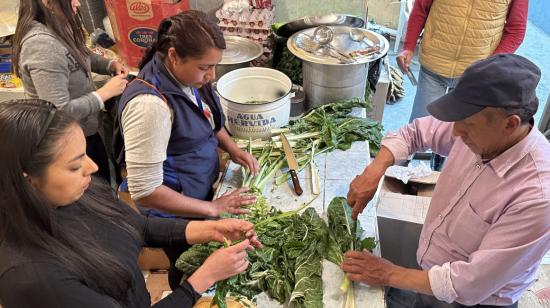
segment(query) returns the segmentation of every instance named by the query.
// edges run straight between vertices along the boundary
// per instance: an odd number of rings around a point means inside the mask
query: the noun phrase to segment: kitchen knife
[[[283,133],[281,132],[280,137],[283,147],[288,165],[295,192],[297,195],[301,195],[303,192],[298,179],[296,171],[297,171],[299,167],[297,162],[293,151],[287,139]]]
[[[416,86],[417,84],[417,80],[411,70],[409,69],[406,74],[410,80],[413,86]]]

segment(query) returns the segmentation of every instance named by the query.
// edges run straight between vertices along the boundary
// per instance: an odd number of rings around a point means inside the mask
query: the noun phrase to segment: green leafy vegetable
[[[353,220],[351,215],[352,211],[351,207],[347,204],[347,199],[343,197],[336,197],[330,203],[327,210],[328,214],[328,222],[329,234],[327,254],[327,259],[339,266],[343,261],[344,257],[344,253],[350,250],[360,250],[367,249],[372,252],[376,245],[374,238],[366,238],[360,241],[360,237],[363,231],[358,222]],[[350,281],[345,277],[341,283],[340,288],[342,292],[346,292],[346,303],[344,307],[355,307],[354,301],[353,288]]]
[[[277,59],[273,59],[276,64],[275,69],[280,71],[286,74],[291,80],[295,84],[302,85],[303,81],[302,70],[302,64],[301,60],[292,54],[288,49],[285,44],[278,60]]]
[[[243,186],[262,191],[267,182],[273,178],[278,169],[287,167],[278,133],[284,132],[296,155],[300,171],[311,163],[315,155],[331,151],[335,149],[348,150],[354,141],[368,141],[371,155],[376,155],[380,148],[382,136],[382,127],[380,123],[364,118],[351,116],[350,113],[354,107],[369,108],[370,104],[362,99],[354,98],[323,105],[312,110],[298,120],[293,122],[285,128],[272,130],[273,137],[269,141],[236,139],[237,145],[241,148],[246,149],[257,158],[260,165],[260,170],[258,176],[252,177],[249,171],[243,168]],[[279,185],[287,181],[289,176],[286,172],[276,179],[275,183]]]
[[[322,300],[321,261],[323,257],[328,230],[326,225],[313,208],[307,208],[314,199],[293,211],[283,212],[275,209],[267,204],[265,197],[258,195],[257,201],[251,208],[251,214],[238,216],[253,222],[260,241],[264,244],[264,248],[249,252],[248,257],[251,265],[247,271],[217,284],[214,302],[220,307],[224,307],[226,296],[241,296],[252,298],[262,292],[266,292],[272,298],[282,303],[290,301],[294,307],[322,307]],[[181,255],[176,264],[179,269],[183,271],[185,277],[189,277],[208,256],[212,252],[220,247],[220,243],[196,245]],[[305,209],[301,216],[297,213]]]

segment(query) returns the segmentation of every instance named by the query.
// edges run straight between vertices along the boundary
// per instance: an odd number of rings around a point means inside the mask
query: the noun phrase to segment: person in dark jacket
[[[7,146],[0,147],[0,307],[22,307],[151,307],[150,297],[146,289],[144,278],[137,264],[138,255],[142,246],[158,247],[173,246],[188,247],[193,244],[213,241],[242,240],[239,244],[216,250],[189,278],[185,280],[167,297],[157,303],[154,307],[192,307],[201,294],[216,282],[244,271],[248,265],[245,250],[260,246],[251,223],[236,219],[227,219],[215,221],[193,221],[142,216],[125,204],[114,199],[107,184],[94,182],[91,177],[98,167],[86,154],[86,144],[84,135],[76,120],[63,111],[41,99],[11,101],[0,104],[0,139]]]

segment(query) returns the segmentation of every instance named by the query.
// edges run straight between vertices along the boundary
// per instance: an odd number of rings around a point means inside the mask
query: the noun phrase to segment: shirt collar
[[[529,153],[535,145],[537,140],[536,134],[538,133],[537,128],[533,126],[527,136],[504,152],[498,156],[493,159],[488,163],[499,177],[503,178],[508,171],[513,167]]]

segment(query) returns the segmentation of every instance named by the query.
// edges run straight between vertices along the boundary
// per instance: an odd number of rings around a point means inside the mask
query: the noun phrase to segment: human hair
[[[195,58],[202,56],[211,48],[226,49],[225,41],[221,30],[216,23],[209,19],[207,15],[200,11],[188,10],[162,20],[158,28],[156,40],[152,44],[147,50],[139,66],[141,70],[154,56],[158,52],[164,60],[169,48],[173,47],[180,58],[192,57]]]
[[[520,124],[523,125],[528,124],[535,114],[537,110],[538,104],[538,99],[537,99],[527,105],[525,105],[518,107],[495,107],[491,108],[490,112],[486,112],[484,113],[487,123],[491,123],[495,120],[508,117],[513,115],[517,115],[520,119]]]
[[[537,111],[538,104],[538,100],[537,102],[537,106],[533,108],[532,104],[525,106],[513,108],[509,107],[503,108],[499,108],[499,111],[503,113],[505,116],[509,116],[516,115],[521,119],[521,124],[527,124]]]
[[[100,293],[111,297],[121,303],[128,302],[128,290],[134,287],[130,268],[116,259],[111,253],[97,244],[93,234],[76,232],[75,224],[85,230],[87,226],[76,217],[67,217],[67,213],[54,207],[39,190],[34,188],[27,176],[40,178],[46,175],[47,169],[56,159],[62,150],[59,145],[71,130],[78,126],[77,121],[62,110],[51,111],[56,107],[45,101],[37,99],[27,99],[0,103],[0,138],[4,145],[0,149],[0,244],[6,244],[25,254],[36,252],[50,257],[79,278],[89,287]],[[119,203],[113,196],[109,187],[92,181],[92,185],[79,200],[68,206],[79,206],[89,215],[94,216],[118,227],[132,237],[138,239],[139,235],[128,213],[129,208]]]
[[[90,54],[90,50],[86,47],[84,37],[81,20],[79,14],[74,14],[71,4],[71,0],[48,0],[48,7],[40,0],[20,0],[18,19],[15,33],[12,39],[12,45],[14,49],[13,70],[17,76],[21,77],[19,69],[20,57],[23,39],[32,27],[34,22],[38,22],[46,26],[52,33],[68,50],[80,66],[82,70],[86,70],[86,57]],[[56,16],[60,13],[63,16]]]

